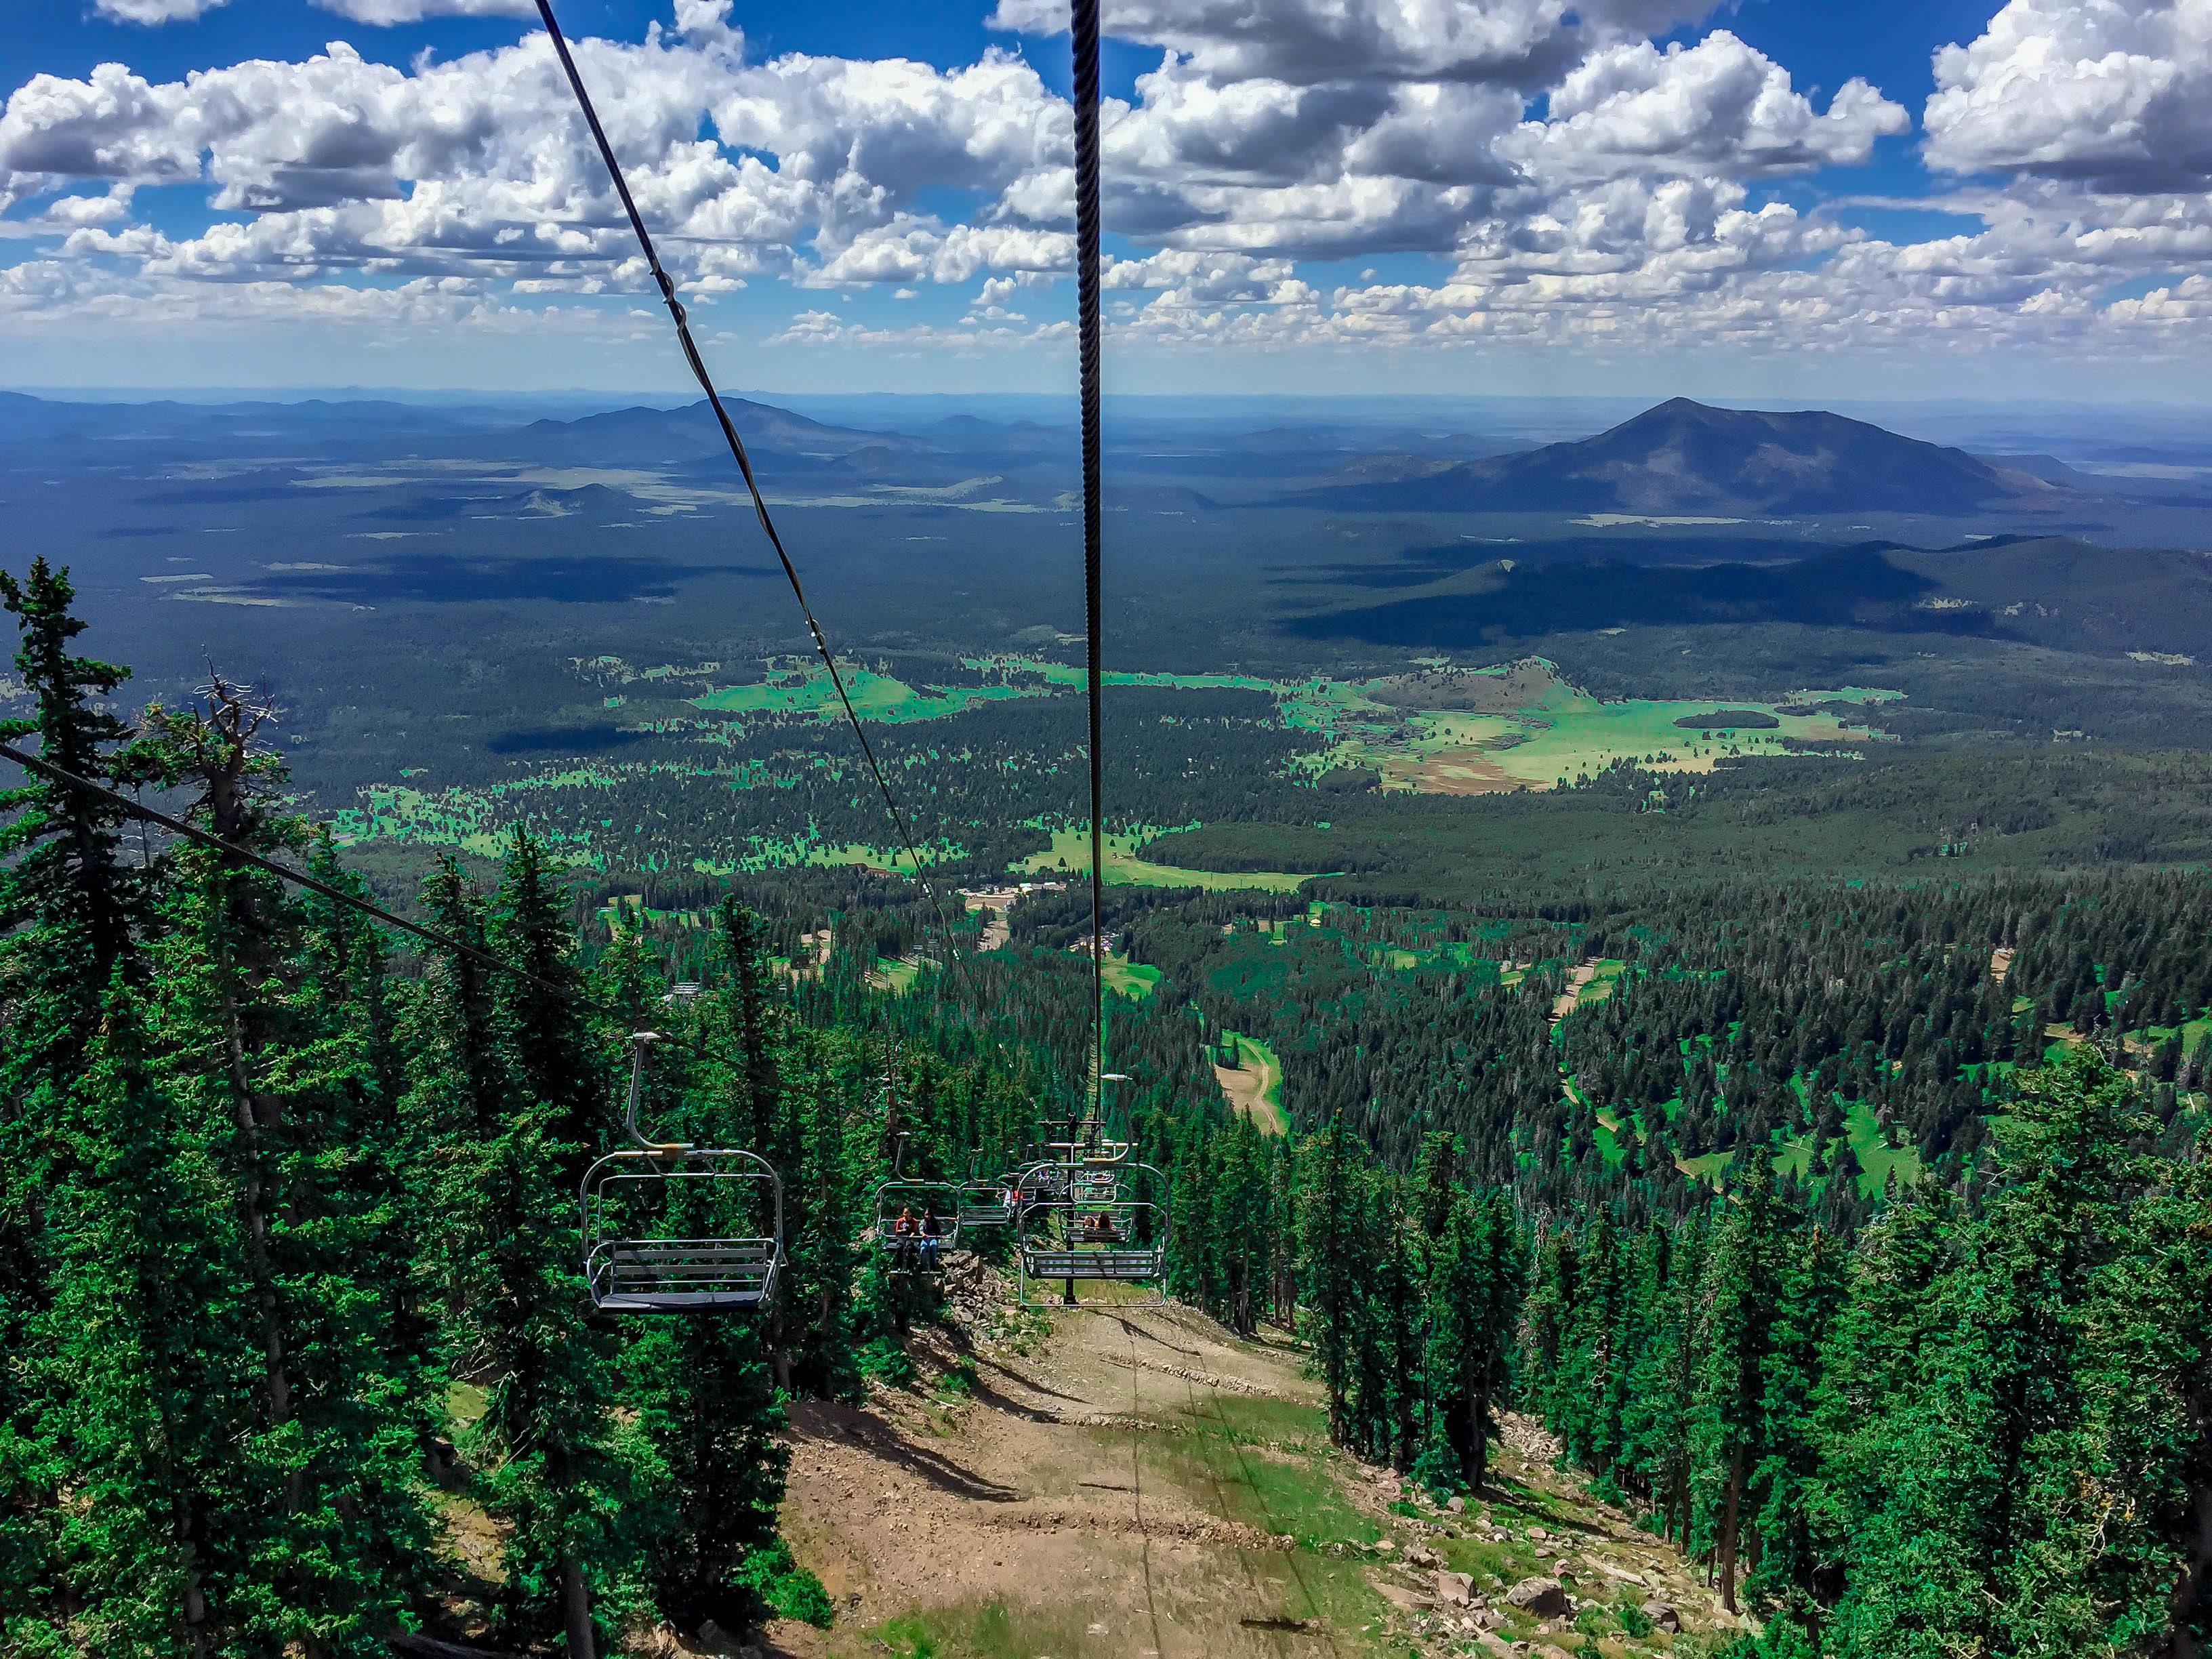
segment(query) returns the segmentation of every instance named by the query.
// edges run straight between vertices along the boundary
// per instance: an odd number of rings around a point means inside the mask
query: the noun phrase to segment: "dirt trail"
[[[988,951],[1003,947],[1010,939],[1009,909],[1024,896],[1019,887],[982,890],[961,890],[964,908],[969,914],[981,909],[986,914],[978,950]]]
[[[1235,1068],[1214,1066],[1213,1073],[1232,1110],[1249,1118],[1263,1134],[1280,1135],[1287,1131],[1282,1113],[1269,1093],[1279,1090],[1281,1080],[1279,1067],[1248,1046],[1242,1051],[1245,1064]]]
[[[971,1398],[878,1390],[860,1408],[804,1402],[793,1407],[786,1532],[839,1604],[839,1624],[828,1635],[783,1625],[775,1632],[785,1652],[805,1656],[882,1650],[857,1634],[918,1613],[933,1632],[939,1653],[1000,1650],[1073,1659],[1111,1654],[1158,1659],[1280,1652],[1268,1634],[1239,1621],[1279,1613],[1273,1599],[1255,1608],[1240,1558],[1281,1553],[1285,1543],[1156,1474],[1151,1443],[1190,1437],[1176,1417],[1218,1387],[1243,1396],[1310,1402],[1313,1392],[1288,1355],[1223,1340],[1217,1328],[1176,1310],[1135,1300],[1050,1311],[1051,1333],[1030,1355],[979,1342]],[[934,1370],[958,1363],[951,1343],[923,1336],[916,1355]]]
[[[1378,1651],[1431,1656],[1521,1638],[1604,1659],[1668,1652],[1666,1636],[1587,1645],[1579,1632],[1515,1613],[1495,1637],[1475,1628],[1476,1611],[1437,1606],[1431,1544],[1490,1591],[1572,1554],[1577,1595],[1597,1601],[1662,1594],[1698,1628],[1716,1618],[1672,1553],[1550,1475],[1540,1437],[1494,1454],[1500,1490],[1462,1516],[1407,1501],[1398,1478],[1328,1449],[1316,1389],[1285,1341],[1239,1341],[1208,1318],[1144,1295],[1026,1311],[969,1303],[959,1339],[921,1332],[912,1345],[922,1376],[909,1390],[874,1389],[863,1406],[794,1404],[784,1528],[800,1559],[821,1576],[839,1612],[830,1632],[779,1624],[772,1651],[799,1659],[932,1651],[945,1659],[1237,1659],[1309,1655],[1344,1659]],[[972,1364],[972,1384],[946,1386]]]
[[[1571,970],[1564,990],[1555,1000],[1549,1022],[1554,1027],[1568,1014],[1575,1011],[1581,993],[1595,977],[1599,963],[1599,958],[1590,957]]]

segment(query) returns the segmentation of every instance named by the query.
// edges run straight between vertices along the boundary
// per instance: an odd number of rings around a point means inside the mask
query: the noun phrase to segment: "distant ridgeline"
[[[2212,1006],[2212,874],[2127,863],[2202,844],[2203,762],[2065,753],[1928,771],[1821,757],[1673,771],[1655,752],[1554,795],[1343,797],[1343,826],[1234,822],[1254,835],[1326,835],[1338,874],[1298,894],[1113,888],[1106,1057],[1127,1077],[1108,1116],[1166,1171],[1167,1289],[1247,1333],[1273,1316],[1305,1342],[1336,1442],[1448,1496],[1480,1486],[1499,1407],[1540,1413],[1572,1462],[1765,1622],[1739,1658],[2202,1650],[2212,1634],[2200,1517],[2212,1500],[2212,1189],[2201,1154]],[[529,835],[506,839],[495,892],[450,857],[428,869],[417,912],[460,945],[400,955],[357,913],[203,847],[142,839],[112,802],[44,781],[0,798],[0,1647],[24,1654],[435,1653],[434,1641],[571,1653],[836,1611],[775,1530],[787,1458],[778,1391],[844,1400],[915,1378],[908,1334],[945,1312],[927,1280],[887,1274],[861,1201],[903,1136],[909,1176],[1008,1168],[1044,1118],[1079,1106],[1092,1066],[1086,894],[1043,890],[1015,904],[984,951],[985,910],[944,922],[903,878],[845,867],[642,882],[569,874]],[[624,1036],[661,1030],[648,1106],[671,1134],[762,1151],[784,1178],[785,1290],[757,1317],[659,1322],[592,1315],[579,1272],[578,1178],[619,1136]],[[128,724],[111,712],[124,672],[71,653],[70,588],[42,567],[0,591],[22,628],[26,718],[0,728],[95,779],[164,791],[199,824],[346,889],[361,879],[281,805],[283,766],[255,743],[258,711],[231,690]],[[1232,1112],[1214,1071],[1224,1031],[1278,1067],[1282,1124]],[[1814,874],[1822,844],[1746,872],[1807,825],[1863,854],[1919,837],[1889,880]],[[1584,1631],[1640,1640],[1636,1605],[1589,1598]],[[1457,695],[1409,675],[1377,726]],[[1467,870],[1440,823],[1499,842]],[[1383,839],[1382,808],[1405,810],[1411,843]],[[1342,732],[1278,751],[1328,761]],[[1026,720],[1052,698],[998,701]]]

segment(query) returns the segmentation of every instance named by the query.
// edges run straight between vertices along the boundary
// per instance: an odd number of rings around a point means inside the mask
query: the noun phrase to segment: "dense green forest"
[[[590,1654],[641,1626],[835,1616],[776,1534],[784,1403],[904,1376],[903,1334],[941,1313],[927,1283],[884,1273],[869,1196],[902,1137],[907,1171],[953,1176],[1015,1164],[1091,1072],[1087,896],[1036,896],[996,951],[905,882],[854,871],[579,885],[527,832],[510,836],[492,886],[450,858],[428,868],[418,910],[448,941],[402,951],[362,915],[207,846],[152,838],[103,799],[30,777],[0,802],[0,1648],[27,1655],[362,1656],[448,1639]],[[2212,1198],[2201,1164],[2212,877],[2143,862],[1996,872],[1931,858],[1908,883],[1622,870],[1406,904],[1342,888],[1290,897],[1115,889],[1107,925],[1158,983],[1108,999],[1114,1121],[1169,1174],[1169,1291],[1247,1333],[1271,1322],[1303,1340],[1338,1443],[1447,1494],[1481,1487],[1498,1412],[1540,1415],[1574,1464],[1764,1622],[1745,1650],[1774,1656],[2196,1653],[2212,1635]],[[757,1317],[658,1321],[594,1314],[580,1272],[575,1192],[586,1164],[618,1142],[631,1031],[660,1029],[644,1116],[672,1133],[760,1149],[784,1178],[785,1284]],[[221,839],[365,893],[325,835],[291,815],[252,700],[218,680],[195,704],[122,714],[125,671],[77,653],[68,579],[40,565],[1,586],[33,713],[0,729],[78,775],[156,793]],[[1230,1114],[1207,1061],[1220,1031],[1262,1038],[1284,1060],[1287,1137]],[[499,1524],[498,1593],[471,1600],[434,1542],[458,1504]],[[1645,776],[1618,771],[1569,796],[1629,824],[1675,815]],[[1743,813],[1725,775],[1682,812]],[[2002,830],[1997,783],[1962,838]]]
[[[1007,1052],[947,1030],[948,1049],[890,1054],[857,974],[817,987],[811,1022],[768,984],[757,919],[732,900],[720,908],[703,993],[672,1006],[654,957],[634,935],[583,941],[538,845],[518,836],[495,893],[479,892],[449,863],[430,875],[423,902],[449,937],[520,969],[497,973],[462,951],[398,959],[357,913],[191,842],[149,856],[99,799],[36,781],[6,793],[0,941],[0,1646],[11,1654],[343,1654],[378,1650],[428,1626],[584,1654],[641,1618],[742,1629],[769,1613],[828,1620],[829,1605],[775,1534],[782,1482],[779,1389],[849,1396],[867,1367],[898,1371],[897,1332],[928,1300],[891,1285],[858,1241],[887,1138],[909,1136],[909,1169],[951,1168],[1029,1133],[1030,1091]],[[659,1126],[763,1149],[783,1174],[787,1261],[783,1292],[764,1319],[655,1322],[593,1316],[579,1267],[576,1193],[586,1163],[617,1139],[628,1033],[650,1023],[666,1032],[647,1109]],[[124,671],[72,653],[67,581],[40,567],[0,593],[20,623],[36,716],[0,728],[77,775],[181,792],[194,821],[240,848],[298,859],[331,884],[349,883],[325,842],[273,805],[280,769],[255,741],[253,706],[220,683],[196,709],[149,709],[134,728],[102,709]],[[430,1540],[443,1497],[474,1504],[504,1528],[503,1588],[493,1606],[458,1607]]]
[[[1540,1413],[1571,1460],[1653,1531],[1705,1563],[1725,1599],[1765,1619],[1747,1655],[2194,1654],[2212,1632],[2203,1516],[2212,1498],[2212,1237],[2203,1164],[2151,1152],[2157,1132],[2131,1079],[2087,1049],[2022,1079],[1968,1196],[1931,1178],[1903,1189],[1853,1238],[1833,1232],[1762,1166],[1682,1214],[1628,1222],[1611,1202],[1533,1217],[1510,1190],[1471,1181],[1457,1140],[1433,1133],[1408,1175],[1387,1170],[1337,1121],[1285,1152],[1240,1125],[1191,1144],[1176,1166],[1179,1235],[1206,1244],[1178,1254],[1175,1288],[1236,1322],[1296,1303],[1340,1441],[1448,1493],[1481,1486],[1490,1414],[1508,1402]]]

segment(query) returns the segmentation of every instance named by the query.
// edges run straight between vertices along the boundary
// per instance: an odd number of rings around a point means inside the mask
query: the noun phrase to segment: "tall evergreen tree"
[[[1356,1143],[1340,1119],[1308,1139],[1302,1148],[1303,1181],[1297,1211],[1300,1302],[1305,1311],[1315,1367],[1322,1384],[1331,1437],[1340,1443],[1350,1443],[1353,1430],[1352,1405],[1364,1275],[1368,1270],[1360,1198],[1362,1166]]]
[[[61,1449],[41,1441],[42,1402],[33,1376],[55,1374],[27,1364],[49,1306],[53,1259],[43,1238],[48,1196],[84,1176],[70,1164],[76,1082],[97,1031],[100,997],[118,970],[136,974],[138,948],[149,925],[149,884],[123,854],[120,810],[98,798],[34,774],[0,794],[0,1352],[20,1362],[0,1365],[0,1634],[40,1620],[59,1588],[51,1576]],[[16,619],[21,641],[12,659],[34,705],[30,718],[0,720],[0,741],[32,739],[42,757],[80,777],[112,783],[117,748],[131,732],[102,702],[128,678],[127,669],[73,653],[73,642],[87,625],[75,615],[70,577],[39,558],[21,581],[0,571],[0,605]]]
[[[274,878],[227,854],[188,845],[170,854],[167,933],[159,947],[159,1017],[169,1042],[162,1083],[207,1136],[210,1161],[232,1211],[235,1270],[251,1314],[259,1363],[239,1483],[224,1510],[239,1573],[221,1617],[239,1640],[350,1652],[375,1643],[422,1577],[428,1528],[416,1459],[436,1390],[399,1326],[407,1287],[404,1243],[397,1237],[396,1114],[372,1054],[381,1012],[368,1011],[340,963],[348,945],[310,921]],[[193,793],[190,815],[225,841],[264,854],[302,846],[304,829],[270,807],[283,768],[255,738],[266,712],[218,678],[203,710],[149,709],[130,765],[164,786]]]
[[[1753,1475],[1768,1447],[1765,1407],[1766,1381],[1784,1290],[1784,1224],[1771,1170],[1765,1159],[1754,1159],[1717,1233],[1713,1249],[1710,1332],[1695,1404],[1694,1433],[1708,1486],[1704,1504],[1723,1605],[1734,1612]]]

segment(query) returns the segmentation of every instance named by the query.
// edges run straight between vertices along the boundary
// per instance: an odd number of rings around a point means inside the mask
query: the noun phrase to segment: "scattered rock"
[[[1449,1499],[1446,1508],[1453,1514],[1462,1514],[1466,1509],[1466,1498],[1460,1495],[1455,1495]]]
[[[1550,1534],[1545,1528],[1539,1527],[1532,1527],[1528,1529],[1527,1535],[1530,1540],[1540,1543],[1548,1540]]]
[[[1473,1579],[1471,1575],[1440,1570],[1436,1572],[1434,1580],[1436,1593],[1440,1601],[1447,1604],[1462,1606],[1471,1605],[1473,1598]]]
[[[1539,1616],[1565,1615],[1571,1611],[1571,1603],[1561,1584],[1553,1577],[1534,1577],[1518,1582],[1506,1592],[1506,1601],[1514,1607]]]
[[[1505,1621],[1504,1615],[1497,1609],[1486,1607],[1476,1612],[1472,1621],[1475,1627],[1480,1630],[1493,1631],[1502,1628]]]
[[[1417,1544],[1409,1547],[1405,1553],[1405,1559],[1408,1565],[1419,1568],[1435,1568],[1442,1565],[1442,1558],[1425,1546]]]
[[[1416,1592],[1397,1584],[1386,1582],[1376,1584],[1376,1590],[1388,1601],[1402,1610],[1410,1611],[1432,1609],[1438,1605],[1434,1596]]]
[[[1398,1548],[1395,1540],[1384,1539],[1376,1542],[1373,1547],[1377,1553],[1386,1554],[1393,1553]]]
[[[1673,1606],[1656,1598],[1643,1603],[1640,1612],[1658,1630],[1670,1633],[1678,1633],[1682,1626],[1679,1614]]]

